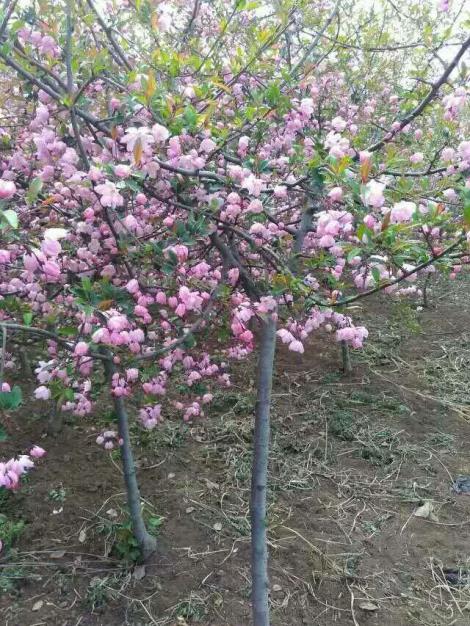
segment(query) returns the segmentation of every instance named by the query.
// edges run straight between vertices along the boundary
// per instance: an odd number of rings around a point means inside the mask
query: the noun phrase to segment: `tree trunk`
[[[141,551],[142,559],[145,562],[155,552],[157,544],[155,538],[147,530],[143,516],[141,502],[140,492],[137,480],[134,459],[130,439],[128,415],[123,398],[119,397],[113,396],[113,401],[114,407],[118,420],[118,430],[119,436],[122,441],[120,448],[126,490],[128,507],[134,535],[139,545]],[[113,374],[117,371],[115,365],[110,361],[105,361],[105,368],[108,380],[111,380]]]
[[[254,449],[253,455],[250,510],[251,518],[251,559],[252,581],[252,609],[254,626],[269,626],[269,585],[267,563],[268,555],[266,526],[267,476],[269,452],[270,428],[270,411],[276,337],[276,322],[270,317],[261,322],[260,345],[260,352],[258,364],[257,397],[255,416]]]
[[[345,341],[341,341],[342,362],[343,368],[344,373],[349,376],[352,372],[352,368],[349,345]]]
[[[55,437],[63,431],[64,425],[64,414],[62,410],[59,402],[53,401],[51,409],[48,416],[46,431],[48,435]]]
[[[429,307],[428,288],[430,282],[431,276],[429,273],[427,273],[424,280],[422,292],[423,302],[423,308],[427,308]]]

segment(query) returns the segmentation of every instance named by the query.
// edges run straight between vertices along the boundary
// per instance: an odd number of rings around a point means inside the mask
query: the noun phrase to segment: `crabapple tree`
[[[468,109],[468,80],[465,60],[470,44],[461,7],[445,1],[432,6],[379,2],[360,8],[357,2],[289,0],[284,2],[143,0],[100,3],[43,0],[37,13],[36,3],[6,1],[0,27],[0,58],[3,74],[2,113],[0,294],[3,370],[16,364],[8,342],[34,341],[37,358],[35,398],[53,401],[57,410],[83,416],[92,413],[94,401],[106,386],[113,403],[116,428],[103,431],[96,440],[105,450],[120,447],[131,519],[144,559],[154,551],[155,541],[145,529],[129,433],[128,407],[131,399],[142,428],[155,428],[164,417],[176,414],[189,421],[203,417],[216,389],[230,386],[230,364],[258,352],[258,378],[251,495],[253,614],[255,626],[269,625],[266,500],[271,392],[277,338],[292,352],[304,353],[310,334],[322,331],[347,350],[361,347],[369,331],[354,322],[353,304],[380,290],[395,298],[419,295],[421,281],[437,270],[455,277],[469,260],[467,230],[470,224]]]

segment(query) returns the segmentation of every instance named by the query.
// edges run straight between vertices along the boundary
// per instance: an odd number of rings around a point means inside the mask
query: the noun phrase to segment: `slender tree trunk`
[[[429,307],[428,288],[430,282],[431,274],[427,273],[424,279],[423,287],[422,291],[423,301],[423,308],[427,308]]]
[[[54,400],[48,417],[46,431],[50,435],[54,437],[61,433],[64,427],[64,414],[62,410],[59,402],[55,401]]]
[[[114,396],[113,397],[114,408],[118,419],[118,431],[122,444],[120,448],[126,490],[128,507],[134,535],[139,545],[141,552],[143,561],[145,561],[155,552],[157,543],[155,538],[147,530],[143,516],[141,502],[140,490],[138,485],[134,460],[130,439],[128,415],[123,398]],[[115,365],[110,361],[105,361],[105,368],[108,380],[111,380],[112,376],[116,371]]]
[[[21,373],[25,378],[29,378],[34,372],[29,360],[26,346],[21,346],[17,345],[16,347],[19,358],[21,369]]]
[[[254,450],[253,454],[250,509],[251,519],[251,560],[252,582],[252,609],[254,626],[269,626],[269,585],[267,563],[268,558],[266,525],[267,479],[269,452],[270,428],[270,411],[276,339],[276,322],[271,317],[261,322],[260,351],[258,366],[257,397],[255,413]]]
[[[343,371],[346,375],[350,375],[352,372],[352,366],[351,361],[350,350],[349,346],[345,341],[341,341],[342,363]]]

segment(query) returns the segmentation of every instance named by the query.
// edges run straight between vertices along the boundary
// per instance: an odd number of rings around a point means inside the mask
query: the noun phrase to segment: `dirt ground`
[[[339,347],[322,336],[315,337],[304,355],[278,353],[273,413],[269,524],[272,626],[452,626],[470,625],[470,584],[465,584],[465,568],[470,568],[470,498],[451,491],[455,476],[470,474],[469,440],[470,436],[470,309],[469,280],[436,286],[431,294],[431,308],[422,310],[380,296],[355,313],[366,322],[371,334],[365,351],[353,354],[354,372],[350,378],[341,375]],[[132,551],[125,519],[121,474],[117,455],[105,453],[96,445],[93,426],[107,415],[70,422],[58,437],[44,437],[43,405],[26,405],[6,424],[11,436],[0,444],[0,458],[36,442],[46,447],[49,454],[21,491],[0,500],[0,510],[10,521],[24,520],[25,525],[9,552],[0,557],[0,623],[9,626],[166,626],[241,626],[250,624],[249,589],[249,530],[248,511],[253,397],[253,366],[242,364],[232,389],[220,394],[209,418],[189,426],[169,421],[150,434],[134,428],[140,481],[150,523],[158,530],[159,552],[146,567],[129,568],[117,555]],[[455,569],[453,584],[444,568]]]

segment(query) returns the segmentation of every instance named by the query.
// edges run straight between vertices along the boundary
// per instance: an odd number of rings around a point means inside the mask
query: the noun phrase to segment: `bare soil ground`
[[[449,584],[442,569],[470,567],[470,498],[451,491],[455,476],[469,473],[470,368],[469,283],[462,280],[437,286],[431,296],[432,308],[417,313],[413,307],[377,297],[358,312],[372,332],[365,351],[353,354],[354,372],[349,379],[341,375],[338,346],[319,335],[302,357],[281,350],[278,355],[273,414],[269,524],[272,626],[416,626],[468,626],[470,622],[470,584]],[[242,626],[250,624],[249,589],[249,529],[248,512],[253,398],[253,365],[243,363],[230,390],[220,394],[209,418],[188,426],[169,421],[150,434],[134,429],[141,485],[149,519],[159,532],[159,553],[146,567],[127,567],[116,551],[130,552],[119,460],[96,447],[94,426],[105,414],[68,423],[60,436],[44,438],[43,405],[26,404],[9,422],[10,438],[0,444],[0,458],[38,442],[48,450],[47,457],[22,491],[0,500],[0,510],[11,521],[26,522],[9,552],[0,557],[0,623],[10,626],[168,626]]]

